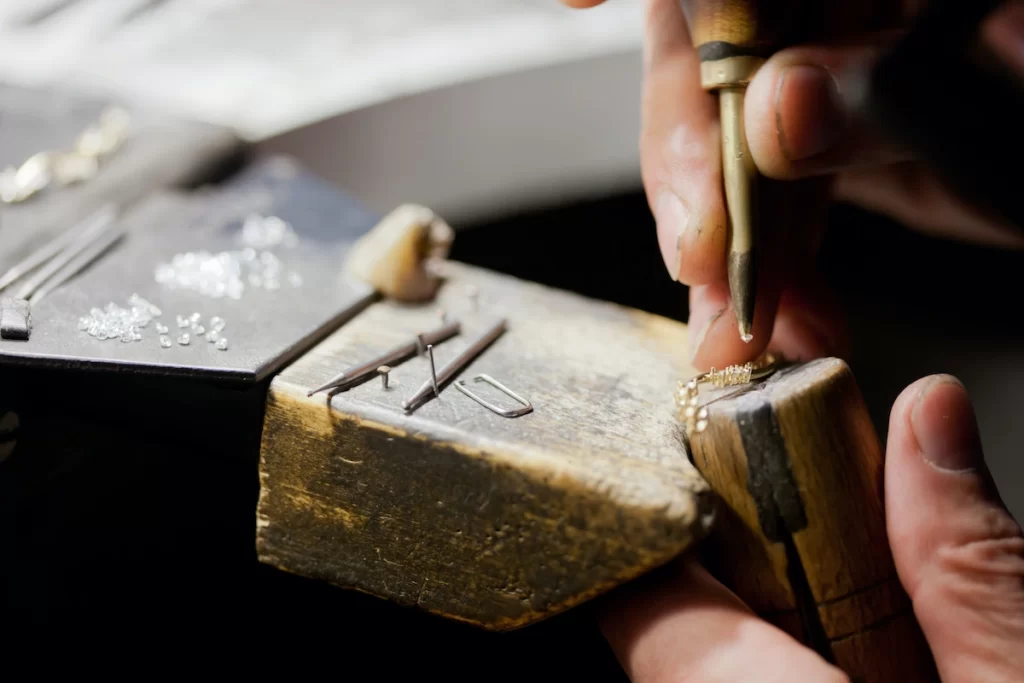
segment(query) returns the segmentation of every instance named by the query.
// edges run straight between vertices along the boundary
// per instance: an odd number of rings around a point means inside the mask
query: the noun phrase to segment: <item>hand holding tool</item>
[[[755,309],[761,235],[758,217],[757,184],[758,174],[746,140],[744,117],[745,90],[759,68],[770,54],[786,42],[786,19],[799,11],[800,0],[769,3],[764,0],[680,0],[692,41],[701,61],[701,87],[718,93],[721,123],[722,171],[729,227],[728,282],[741,338],[746,342],[751,341]]]

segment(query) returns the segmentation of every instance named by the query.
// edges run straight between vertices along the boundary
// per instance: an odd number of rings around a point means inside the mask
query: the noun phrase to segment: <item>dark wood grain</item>
[[[269,393],[261,454],[257,549],[263,563],[495,630],[517,628],[561,612],[670,560],[703,536],[712,520],[711,497],[678,439],[671,397],[677,380],[693,372],[685,362],[685,325],[458,264],[450,264],[449,277],[432,306],[408,306],[385,301],[373,305],[274,379]],[[415,358],[393,369],[387,392],[376,378],[328,400],[305,392],[349,365],[377,354],[437,324],[437,306],[463,322],[463,334],[434,349],[439,366],[458,353],[497,316],[507,316],[509,330],[471,363],[459,379],[487,372],[532,402],[535,411],[516,420],[497,416],[449,386],[410,416],[400,406],[429,376],[426,359]],[[497,391],[471,386],[501,404],[515,405]],[[472,311],[466,287],[479,289],[479,312]]]

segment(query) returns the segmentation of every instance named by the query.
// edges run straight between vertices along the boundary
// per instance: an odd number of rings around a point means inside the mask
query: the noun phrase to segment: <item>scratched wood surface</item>
[[[937,680],[933,662],[894,567],[886,533],[882,490],[883,460],[879,442],[853,374],[844,361],[828,358],[785,368],[751,390],[728,388],[708,393],[709,427],[691,440],[693,461],[722,500],[712,538],[715,560],[714,572],[756,611],[842,667],[856,681],[905,683]]]
[[[673,413],[672,394],[677,380],[693,373],[685,361],[686,327],[673,321],[451,262],[448,278],[429,307],[378,301],[275,378],[269,392],[261,452],[257,548],[262,563],[494,630],[518,628],[567,609],[674,558],[706,533],[713,518],[713,500],[707,485],[688,461]],[[428,361],[418,356],[393,369],[387,391],[377,377],[329,399],[323,393],[307,398],[305,393],[349,365],[364,361],[439,324],[438,306],[463,323],[462,333],[435,348],[439,369],[500,315],[508,319],[508,330],[455,379],[468,379],[486,372],[532,402],[535,411],[515,419],[499,417],[447,384],[436,397],[408,416],[400,406],[429,376]],[[470,388],[503,405],[516,405],[500,392],[469,381]],[[479,288],[477,310],[466,293],[469,287]]]

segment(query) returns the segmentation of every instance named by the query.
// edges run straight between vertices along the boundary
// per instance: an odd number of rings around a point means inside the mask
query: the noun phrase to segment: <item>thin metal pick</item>
[[[365,362],[350,367],[345,370],[318,387],[307,392],[307,397],[323,391],[337,389],[347,385],[352,384],[375,373],[379,367],[386,365],[393,368],[403,361],[417,354],[421,340],[433,344],[437,344],[461,332],[461,323],[457,321],[452,321],[430,332],[416,336],[413,340],[392,348],[380,356]]]
[[[435,397],[439,397],[439,392],[436,371],[436,369],[433,351],[433,345],[427,345],[426,349],[429,355],[429,359],[433,388]]]
[[[439,387],[470,363],[475,357],[481,353],[505,331],[507,326],[507,319],[501,319],[494,325],[474,341],[454,359],[424,383],[416,393],[402,404],[404,409],[409,413],[431,396],[435,390],[434,379]]]
[[[474,382],[486,382],[525,406],[517,409],[503,409],[483,399],[472,392],[465,385],[465,380],[455,381],[455,387],[460,391],[493,412],[504,417],[512,418],[527,414],[533,411],[532,404],[487,374],[479,374],[474,378]]]
[[[109,226],[117,214],[116,207],[112,204],[107,204],[78,223],[43,245],[13,266],[0,277],[0,291],[5,289],[25,275],[56,256],[76,242],[80,247],[85,247],[94,238]]]

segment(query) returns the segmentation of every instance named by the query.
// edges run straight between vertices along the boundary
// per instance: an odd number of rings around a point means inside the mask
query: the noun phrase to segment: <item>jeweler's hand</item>
[[[943,683],[999,683],[1024,680],[1024,535],[997,495],[986,468],[969,396],[961,384],[949,376],[932,376],[914,383],[901,394],[891,412],[884,481],[888,534],[900,580],[913,602],[913,610],[930,646]],[[828,682],[849,680],[844,674],[779,629],[753,615],[748,608],[690,558],[610,595],[599,608],[601,628],[632,683],[785,681]]]
[[[745,109],[746,132],[754,159],[762,174],[785,185],[785,193],[763,193],[765,249],[787,245],[785,263],[779,253],[764,253],[752,342],[742,343],[730,305],[726,274],[726,214],[722,190],[718,114],[715,96],[700,89],[699,63],[678,0],[645,0],[643,116],[640,144],[643,184],[657,224],[658,240],[671,277],[690,286],[691,363],[700,370],[752,360],[769,345],[795,361],[790,348],[810,349],[811,356],[845,355],[847,339],[842,317],[817,273],[800,269],[802,263],[812,263],[830,196],[846,200],[890,216],[923,232],[1009,247],[1024,247],[1023,241],[947,194],[936,178],[855,122],[846,121],[837,104],[837,76],[843,66],[868,58],[894,34],[878,34],[878,28],[899,28],[923,0],[866,0],[824,3],[821,45],[786,49],[773,56],[759,71],[747,90]],[[989,40],[1009,61],[1024,68],[1024,0],[1015,0],[985,27]],[[605,0],[562,0],[563,4],[580,8],[599,5]]]

